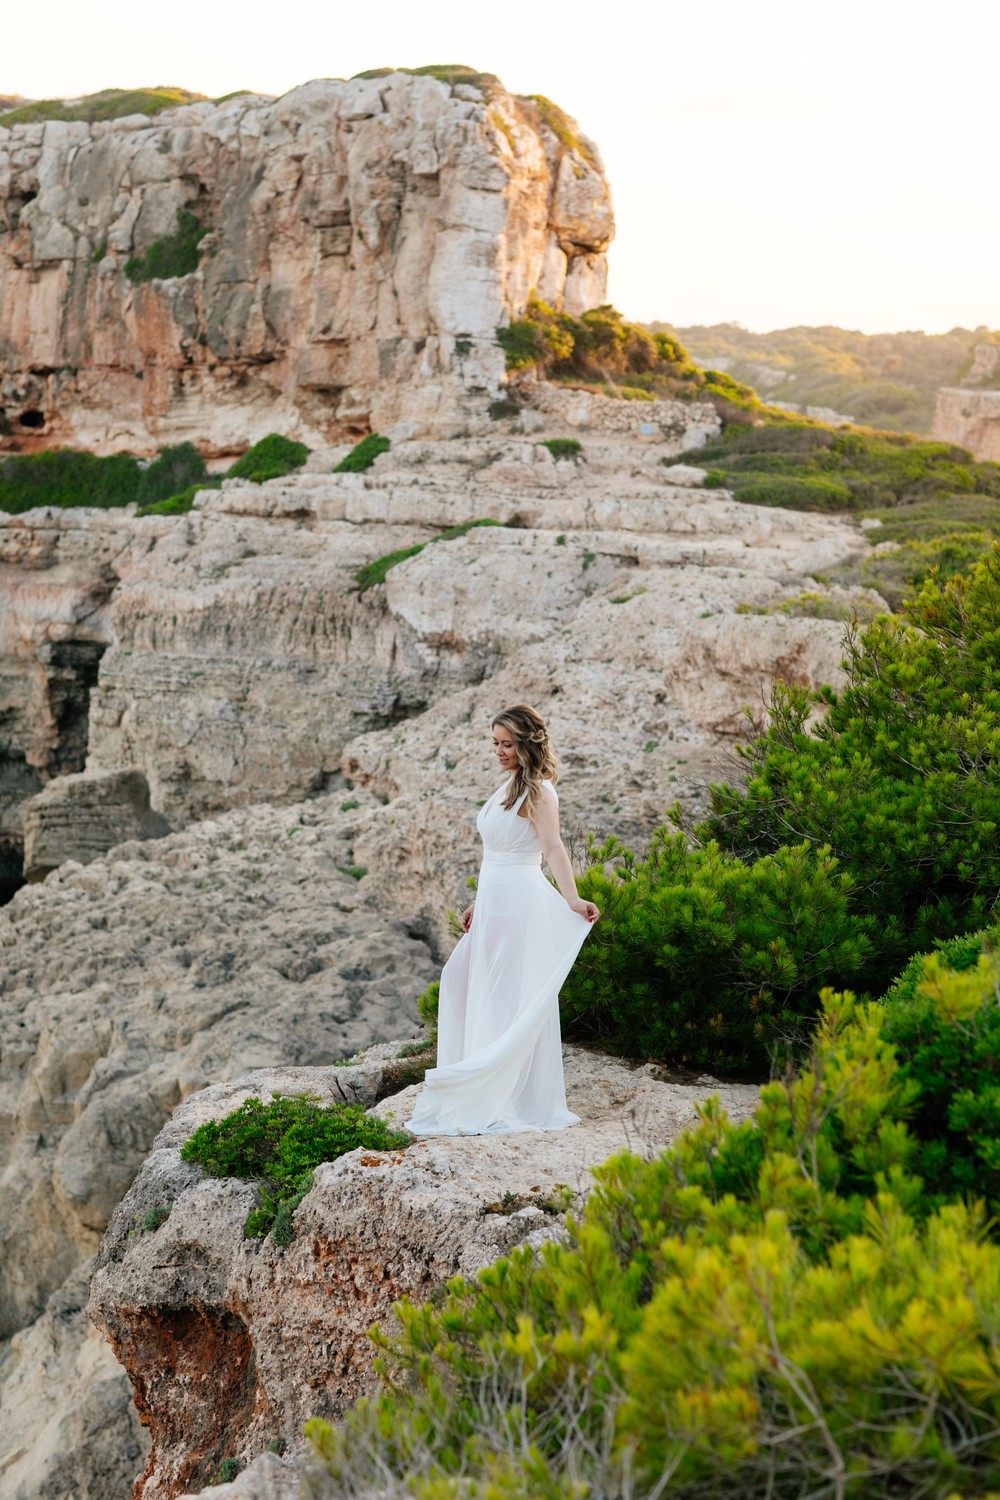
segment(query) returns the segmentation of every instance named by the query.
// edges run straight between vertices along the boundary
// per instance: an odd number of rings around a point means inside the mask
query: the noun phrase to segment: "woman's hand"
[[[571,909],[587,919],[592,924],[598,920],[600,916],[599,908],[592,902],[577,897],[567,902]]]
[[[464,932],[468,933],[471,927],[474,911],[475,903],[474,900],[462,914],[460,920],[461,925]]]

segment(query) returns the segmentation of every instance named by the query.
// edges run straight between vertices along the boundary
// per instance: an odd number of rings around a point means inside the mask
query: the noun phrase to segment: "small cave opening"
[[[41,429],[45,424],[45,418],[44,413],[37,409],[32,408],[24,411],[19,415],[18,422],[21,427],[27,429]]]
[[[26,882],[23,873],[23,854],[21,840],[0,835],[0,907],[6,905]]]

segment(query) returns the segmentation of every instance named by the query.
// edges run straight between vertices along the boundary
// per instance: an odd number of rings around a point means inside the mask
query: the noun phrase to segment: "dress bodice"
[[[477,817],[477,826],[482,837],[486,856],[495,855],[520,856],[524,858],[541,858],[541,845],[533,821],[519,815],[525,793],[509,810],[502,807],[507,784],[505,781],[482,807]],[[555,797],[555,788],[546,779],[542,784]]]

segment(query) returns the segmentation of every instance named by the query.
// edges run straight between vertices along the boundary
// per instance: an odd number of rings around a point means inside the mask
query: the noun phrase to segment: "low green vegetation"
[[[273,433],[258,442],[230,467],[227,476],[207,474],[205,460],[191,442],[164,448],[153,462],[145,463],[131,454],[117,454],[106,457],[70,450],[55,450],[29,455],[0,456],[0,510],[15,515],[42,506],[112,508],[137,503],[143,515],[176,515],[188,513],[198,491],[220,487],[223,477],[244,477],[259,482],[291,473],[308,458],[309,448]]]
[[[277,434],[270,434],[257,442],[229,468],[227,477],[244,478],[256,483],[287,476],[305,463],[310,451],[306,445]]]
[[[524,316],[497,330],[497,338],[505,352],[507,370],[514,374],[532,369],[551,380],[569,382],[600,393],[628,399],[650,400],[658,397],[715,399],[724,411],[756,411],[760,405],[752,390],[715,371],[698,369],[675,337],[665,333],[652,334],[640,325],[625,321],[617,310],[607,305],[583,313],[579,318],[555,310],[537,299],[530,300]]]
[[[355,574],[359,594],[384,581],[389,570],[400,563],[418,554],[427,546],[437,542],[453,540],[478,527],[502,525],[499,521],[489,518],[480,518],[446,529],[427,541],[385,555],[361,567]]]
[[[376,458],[390,449],[391,443],[389,438],[379,434],[369,434],[358,443],[337,465],[334,472],[362,472],[372,466]]]
[[[125,274],[130,281],[137,284],[156,279],[167,279],[188,275],[197,269],[200,258],[199,245],[209,230],[189,210],[183,209],[177,212],[177,228],[172,234],[159,238],[153,242],[144,256],[128,258],[124,267]]]
[[[543,440],[540,446],[544,447],[557,459],[570,458],[574,459],[582,455],[583,445],[579,440],[568,438],[552,438],[554,439]]]
[[[817,511],[846,511],[881,524],[867,533],[871,543],[895,542],[899,549],[879,551],[822,576],[820,582],[874,588],[896,611],[935,567],[941,580],[964,573],[1000,531],[1000,464],[976,461],[970,453],[953,445],[884,432],[838,429],[762,409],[752,425],[735,412],[718,439],[681,457],[707,469],[706,487],[725,487],[741,502]]]
[[[396,72],[417,76],[429,76],[449,85],[466,84],[488,92],[500,84],[496,75],[481,72],[466,65],[454,64],[424,65],[417,68],[403,68],[381,67],[362,71],[352,77],[360,79],[378,79],[389,76]]]
[[[996,342],[1000,335],[983,327],[973,330],[958,327],[940,336],[911,332],[869,335],[833,327],[796,327],[758,334],[735,324],[676,328],[666,323],[652,323],[649,330],[665,332],[680,339],[698,362],[712,366],[721,360],[729,374],[759,390],[765,399],[831,408],[861,424],[885,430],[930,434],[937,389],[959,383],[969,371],[975,343]]]
[[[69,450],[56,450],[35,454],[0,457],[0,509],[10,514],[20,514],[40,506],[113,508],[133,503],[151,505],[166,498],[180,486],[195,485],[205,476],[205,461],[191,443],[185,443],[164,449],[158,458],[146,466],[131,454],[116,454],[105,457]]]
[[[222,1120],[207,1122],[198,1128],[182,1148],[182,1159],[199,1164],[211,1177],[243,1179],[259,1183],[260,1202],[247,1219],[245,1230],[247,1238],[261,1238],[269,1234],[278,1244],[289,1244],[294,1234],[292,1215],[310,1188],[315,1167],[360,1147],[381,1151],[402,1149],[413,1143],[411,1136],[390,1128],[380,1118],[367,1116],[360,1105],[322,1106],[314,1096],[276,1096],[268,1103],[252,1097]]]
[[[996,1357],[996,1309],[1000,1302],[998,1107],[998,966],[990,934],[915,963],[884,1004],[863,1005],[827,989],[813,1043],[801,1066],[765,1085],[754,1119],[733,1125],[714,1100],[702,1107],[700,1122],[655,1161],[623,1154],[596,1170],[596,1186],[564,1242],[515,1252],[469,1282],[454,1277],[438,1305],[399,1303],[392,1333],[373,1330],[384,1392],[355,1406],[339,1428],[315,1419],[306,1430],[316,1455],[318,1500],[404,1486],[418,1500],[664,1496],[668,1500],[831,1500],[985,1496],[1000,1485],[1000,1372]]]
[[[112,89],[104,90],[77,100],[61,100],[53,99],[23,103],[0,115],[0,126],[9,127],[20,124],[56,120],[93,122],[120,118],[135,114],[153,115],[163,110],[205,100],[205,96],[179,88],[158,87],[127,90]]]

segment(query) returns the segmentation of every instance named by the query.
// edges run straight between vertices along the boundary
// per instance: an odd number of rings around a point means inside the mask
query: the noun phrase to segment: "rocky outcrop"
[[[734,619],[726,638],[739,642],[739,666],[712,647],[723,701],[706,713],[675,687],[700,636],[719,632],[702,621],[759,602],[866,547],[852,522],[738,505],[723,492],[692,487],[690,466],[673,476],[671,458],[718,427],[710,406],[603,401],[586,393],[542,392],[527,414],[551,425],[543,402],[580,401],[582,457],[556,461],[537,435],[399,442],[364,475],[330,473],[338,451],[315,453],[303,474],[262,485],[228,481],[186,517],[140,517],[119,512],[47,511],[0,520],[0,545],[7,560],[6,671],[11,683],[10,848],[23,824],[19,776],[28,795],[59,771],[82,771],[81,738],[61,740],[44,663],[48,653],[88,644],[101,653],[98,679],[88,691],[87,775],[140,772],[148,783],[152,810],[174,825],[263,800],[292,803],[367,772],[347,746],[374,730],[395,733],[456,693],[463,714],[501,694],[540,695],[560,719],[564,743],[580,743],[577,704],[604,721],[624,672],[638,697],[621,746],[629,783],[616,801],[637,833],[655,814],[650,799],[678,768],[711,754],[781,659],[801,678],[838,674],[838,625]],[[385,583],[359,595],[354,574],[364,563],[436,538],[441,529],[488,519],[503,522],[425,549],[388,572]],[[101,841],[93,816],[93,782],[68,779],[56,801],[82,833],[76,858]],[[619,411],[632,423],[638,405],[656,407],[653,435],[614,430]],[[474,795],[475,778],[448,775],[459,794]]]
[[[99,123],[49,121],[0,129],[0,439],[24,449],[69,445],[104,452],[193,440],[207,453],[230,453],[277,429],[313,445],[410,421],[426,432],[449,433],[485,419],[485,396],[498,393],[506,376],[494,330],[523,309],[531,292],[575,313],[604,301],[606,250],[614,231],[609,192],[596,149],[554,106],[510,95],[494,80],[452,82],[394,72],[379,78],[313,81],[277,99],[249,95]],[[156,278],[136,281],[152,251],[186,232],[197,242],[193,268],[168,256]]]
[[[940,389],[937,394],[932,436],[937,440],[956,444],[970,450],[978,460],[1000,461],[1000,343],[983,341],[974,346],[969,367],[958,385]]]
[[[24,875],[28,881],[39,880],[70,858],[84,864],[119,844],[138,839],[163,837],[170,829],[166,819],[151,809],[148,783],[140,770],[113,772],[84,772],[57,778],[26,805],[24,829]]]
[[[367,1330],[373,1321],[390,1319],[392,1303],[403,1295],[421,1300],[455,1274],[472,1275],[517,1244],[538,1243],[559,1233],[566,1196],[578,1205],[590,1186],[589,1169],[617,1151],[661,1148],[694,1119],[698,1101],[717,1091],[734,1119],[747,1118],[756,1103],[756,1089],[745,1085],[718,1086],[708,1077],[688,1086],[658,1081],[649,1067],[632,1071],[620,1062],[569,1048],[566,1067],[568,1101],[584,1122],[570,1131],[541,1135],[423,1140],[400,1152],[356,1151],[316,1170],[314,1186],[295,1214],[295,1239],[287,1248],[244,1238],[242,1225],[257,1196],[252,1184],[210,1178],[180,1159],[179,1147],[200,1122],[227,1114],[247,1097],[309,1091],[329,1103],[384,1092],[384,1048],[382,1057],[352,1068],[271,1071],[191,1098],[176,1111],[109,1226],[92,1283],[90,1314],[111,1340],[134,1385],[140,1417],[149,1427],[153,1445],[139,1494],[143,1500],[166,1500],[206,1484],[223,1458],[252,1459],[274,1442],[300,1447],[302,1424],[311,1414],[335,1415],[374,1384]],[[405,1120],[415,1091],[410,1089],[375,1106],[379,1114]],[[154,1232],[135,1232],[153,1208],[169,1208],[169,1216]]]
[[[1000,389],[970,389],[962,387],[948,387],[938,390],[932,435],[935,439],[956,444],[971,451],[977,459],[1000,462]]]
[[[396,1035],[415,1020],[415,998],[437,973],[430,950],[405,918],[381,909],[355,860],[353,841],[367,798],[344,812],[337,797],[284,813],[264,807],[203,824],[160,841],[127,844],[85,866],[66,864],[41,884],[24,888],[0,914],[0,1136],[4,1143],[0,1188],[0,1337],[9,1336],[41,1314],[49,1297],[98,1246],[102,1233],[162,1124],[182,1099],[211,1081],[273,1063],[331,1063],[376,1037]]]

